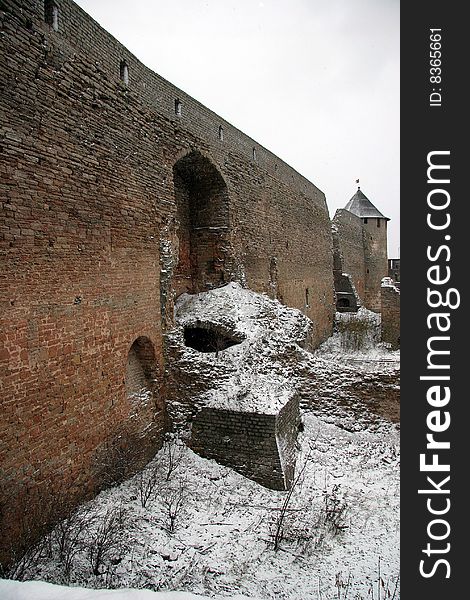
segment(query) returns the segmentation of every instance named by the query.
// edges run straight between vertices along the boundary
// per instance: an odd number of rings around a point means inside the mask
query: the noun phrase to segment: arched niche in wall
[[[156,359],[154,346],[148,337],[142,336],[136,339],[132,345],[128,353],[126,368],[126,394],[128,399],[133,403],[137,405],[144,405],[152,401],[156,390],[157,385],[158,367]]]
[[[229,226],[229,209],[227,185],[215,165],[206,157],[197,151],[191,151],[176,162],[173,168],[174,185],[178,224],[179,255],[174,278],[174,286],[177,296],[184,292],[195,293],[223,285],[229,281],[226,266]]]
[[[125,388],[126,398],[129,405],[129,413],[119,412],[115,420],[110,422],[109,439],[99,448],[95,457],[96,480],[98,487],[106,486],[130,476],[142,468],[161,446],[167,423],[165,405],[158,395],[159,368],[153,343],[147,336],[139,336],[132,344],[128,352],[125,368]]]

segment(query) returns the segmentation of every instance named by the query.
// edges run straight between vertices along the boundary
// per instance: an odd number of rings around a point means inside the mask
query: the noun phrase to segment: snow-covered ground
[[[27,572],[26,577],[96,587],[146,588],[156,590],[185,590],[200,594],[232,596],[241,593],[252,598],[310,600],[341,598],[385,598],[387,586],[393,596],[398,575],[399,545],[399,513],[398,433],[394,427],[385,425],[376,431],[347,432],[310,414],[305,414],[305,430],[301,437],[302,457],[298,465],[306,464],[303,480],[295,489],[283,523],[284,534],[278,550],[274,552],[273,537],[286,493],[266,489],[227,468],[199,457],[186,449],[183,460],[167,482],[165,478],[167,460],[163,449],[146,469],[148,473],[161,462],[160,479],[155,494],[143,509],[139,497],[140,475],[119,486],[103,492],[83,509],[94,517],[84,535],[68,577],[55,551],[51,557],[44,556]],[[94,538],[97,518],[118,507],[125,508],[123,530],[119,534],[119,543],[105,559],[101,575],[92,575],[88,542]],[[174,533],[169,532],[167,497],[182,487],[184,491],[181,511],[176,520]]]
[[[399,600],[399,434],[396,415],[399,355],[371,345],[361,350],[345,351],[337,335],[312,355],[299,345],[308,338],[308,323],[302,314],[233,284],[211,293],[213,300],[207,304],[202,294],[180,302],[179,326],[208,318],[245,335],[245,341],[218,354],[205,354],[183,347],[181,329],[173,334],[181,362],[180,371],[193,379],[192,389],[207,401],[209,388],[202,389],[197,379],[199,370],[215,371],[224,385],[248,386],[254,398],[258,379],[264,386],[271,372],[273,382],[286,381],[301,392],[303,430],[298,439],[297,479],[292,493],[267,489],[228,468],[198,456],[173,437],[139,475],[103,493],[74,514],[50,535],[21,578],[95,588],[130,588],[166,592],[151,600],[195,600],[194,596],[173,596],[167,592],[176,590],[211,598],[239,598],[240,594],[252,600]],[[63,598],[67,600],[96,600],[98,595],[21,595],[11,582],[0,583],[0,598]],[[148,600],[138,592],[123,591],[118,600]],[[211,395],[223,402],[223,394],[214,387]],[[67,594],[92,593],[68,590]],[[216,386],[215,376],[208,384]]]
[[[184,592],[154,592],[147,590],[122,589],[118,590],[95,590],[78,587],[72,587],[57,585],[45,582],[37,581],[20,582],[11,580],[0,580],[0,596],[2,600],[215,600],[207,597]],[[238,595],[230,598],[230,600],[254,600]]]

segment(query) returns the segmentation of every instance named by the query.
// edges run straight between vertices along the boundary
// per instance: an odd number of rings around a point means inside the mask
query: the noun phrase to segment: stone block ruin
[[[196,452],[206,458],[213,459],[222,464],[230,467],[247,477],[271,489],[284,490],[290,488],[293,481],[295,466],[295,446],[300,418],[298,397],[294,392],[290,398],[284,399],[276,389],[276,406],[270,405],[255,411],[248,405],[246,409],[232,410],[215,407],[205,407],[200,410],[193,421],[189,445]]]
[[[208,292],[180,296],[175,307],[175,326],[167,335],[167,377],[169,418],[187,439],[188,445],[202,456],[213,459],[268,487],[275,489],[288,489],[292,483],[295,467],[295,447],[300,421],[298,389],[288,376],[289,354],[293,347],[312,347],[312,324],[301,312],[283,306],[277,301],[243,288],[236,282]]]

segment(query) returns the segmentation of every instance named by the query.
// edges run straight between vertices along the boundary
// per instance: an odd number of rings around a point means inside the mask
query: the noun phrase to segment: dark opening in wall
[[[309,308],[309,288],[306,288],[305,291],[305,304],[306,308]]]
[[[224,131],[222,126],[219,126],[219,140],[223,141],[224,139]]]
[[[381,222],[380,218],[377,218],[377,227],[380,227],[381,226]]]
[[[45,19],[46,23],[50,25],[54,31],[58,31],[59,27],[59,10],[57,4],[52,0],[45,0],[44,7]]]
[[[120,77],[122,82],[127,86],[129,82],[129,69],[127,64],[126,61],[122,60],[120,64]]]
[[[350,301],[348,298],[339,298],[338,301],[338,307],[347,308],[348,308],[351,306]]]
[[[228,191],[224,179],[214,164],[206,157],[196,151],[192,151],[177,161],[173,168],[175,196],[177,211],[179,254],[174,274],[174,288],[177,295],[184,292],[193,293],[224,285],[227,281],[225,261],[229,254],[229,244],[228,240],[229,226]]]
[[[207,326],[186,326],[184,329],[184,337],[185,345],[194,349],[200,352],[217,352],[222,351],[230,347],[241,343],[244,340],[238,336],[232,336],[226,333],[222,333]]]
[[[367,224],[368,222],[368,218],[364,218],[363,220],[364,224]]]
[[[180,100],[179,99],[175,99],[175,113],[177,116],[181,116],[182,112],[182,104]]]
[[[252,156],[254,161],[258,160],[257,159],[257,155],[256,148],[253,148],[252,151]]]

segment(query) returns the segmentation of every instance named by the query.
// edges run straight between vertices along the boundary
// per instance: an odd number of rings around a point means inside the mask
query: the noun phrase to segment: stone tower
[[[364,292],[363,303],[366,308],[377,312],[381,312],[381,281],[388,273],[387,230],[387,223],[390,219],[382,214],[372,203],[359,188],[344,208],[361,219],[363,232],[364,258]]]

